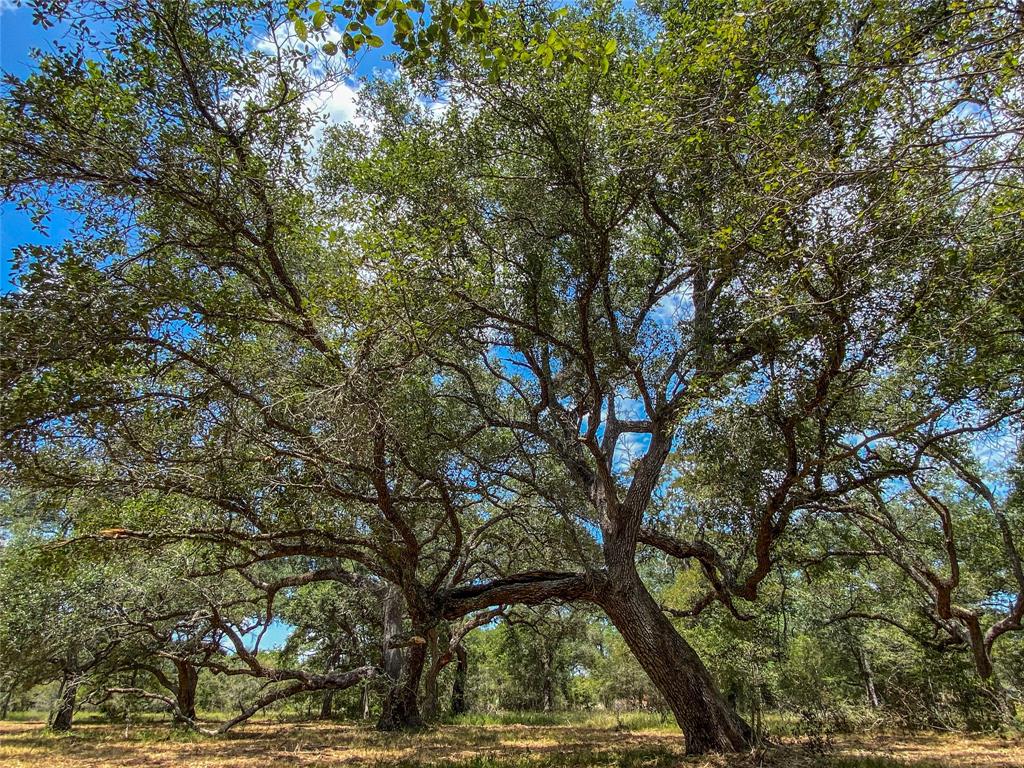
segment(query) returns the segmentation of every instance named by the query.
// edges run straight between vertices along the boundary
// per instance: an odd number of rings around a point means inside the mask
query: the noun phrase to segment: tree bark
[[[881,704],[875,684],[875,680],[869,658],[866,652],[863,648],[858,648],[858,663],[863,678],[867,702],[870,708],[875,709],[880,708]]]
[[[382,712],[377,725],[379,730],[389,731],[422,728],[423,722],[418,703],[418,693],[419,685],[425,663],[426,653],[425,644],[413,644],[408,649],[400,674],[390,687],[385,697]]]
[[[438,698],[437,679],[439,670],[431,666],[427,671],[424,677],[423,692],[423,699],[422,716],[425,721],[429,722],[433,721],[436,717],[438,709]]]
[[[397,587],[388,584],[383,603],[383,671],[388,678],[396,681],[400,677],[403,667],[403,649],[393,647],[393,641],[402,634],[404,611],[401,594]]]
[[[611,541],[615,532],[608,531],[605,540],[608,573],[593,572],[577,574],[554,572],[532,572],[453,590],[445,595],[444,618],[456,618],[486,607],[515,604],[535,605],[550,600],[568,601],[585,600],[602,608],[616,627],[632,652],[668,704],[684,734],[688,754],[701,754],[714,751],[742,751],[754,746],[753,731],[723,698],[700,658],[665,616],[646,588],[636,571],[633,552],[629,545]]]
[[[196,720],[196,695],[199,672],[198,668],[187,659],[173,659],[177,675],[177,680],[175,694],[180,713],[190,720]]]
[[[331,718],[333,714],[333,705],[334,691],[328,690],[324,694],[322,698],[321,707],[319,718],[322,720],[327,720]]]
[[[428,648],[430,663],[426,667],[423,679],[422,716],[427,723],[435,720],[438,712],[438,689],[437,684],[440,673],[447,664],[450,657],[447,647],[444,651],[440,651],[436,630],[430,634]]]
[[[668,704],[684,734],[687,755],[695,755],[718,751],[728,752],[744,750],[753,745],[753,733],[749,726],[724,699],[698,655],[665,616],[635,572],[620,580],[598,600],[632,652]]]
[[[468,675],[468,655],[463,646],[460,644],[455,647],[456,665],[452,689],[451,710],[451,715],[459,715],[467,712],[466,691],[466,683]]]
[[[50,727],[52,731],[65,732],[71,730],[78,686],[78,680],[66,673],[61,682],[56,703],[56,707],[50,721]]]
[[[553,696],[552,667],[553,665],[551,652],[545,648],[542,664],[543,677],[542,688],[542,710],[545,712],[551,712],[553,708]]]
[[[383,654],[385,675],[389,682],[389,687],[384,699],[381,715],[377,724],[377,729],[388,731],[421,728],[423,723],[418,704],[418,690],[426,656],[426,643],[413,643],[405,647],[394,647],[394,642],[402,633],[405,608],[403,596],[397,587],[389,584],[384,601],[384,643]]]

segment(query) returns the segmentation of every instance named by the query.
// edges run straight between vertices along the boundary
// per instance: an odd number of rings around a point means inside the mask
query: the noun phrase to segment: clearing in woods
[[[287,766],[342,766],[382,768],[440,765],[462,768],[585,768],[589,766],[747,768],[774,766],[781,768],[886,768],[893,765],[920,768],[1024,768],[1024,741],[994,737],[944,734],[838,736],[825,751],[811,749],[808,744],[790,740],[757,754],[685,758],[679,734],[657,730],[627,731],[574,725],[558,726],[501,725],[487,726],[449,725],[418,733],[384,734],[362,726],[328,723],[285,724],[260,722],[224,737],[208,738],[182,732],[158,723],[127,728],[108,724],[80,724],[68,735],[46,733],[41,722],[0,723],[0,764],[8,768],[43,767],[50,768],[160,768],[183,765],[192,768],[275,768]]]

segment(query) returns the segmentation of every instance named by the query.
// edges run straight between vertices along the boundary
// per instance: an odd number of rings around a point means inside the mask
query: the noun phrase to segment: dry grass
[[[150,724],[129,728],[106,724],[82,723],[70,734],[49,734],[39,722],[0,723],[0,764],[6,768],[45,766],[49,768],[168,768],[173,765],[194,768],[270,768],[326,766],[351,766],[355,768],[391,768],[438,765],[462,768],[583,768],[591,766],[637,768],[681,766],[688,768],[752,768],[771,765],[780,768],[886,768],[893,765],[914,768],[1024,768],[1024,743],[993,738],[938,735],[847,737],[838,740],[828,754],[815,754],[798,743],[783,744],[763,754],[703,759],[684,758],[679,735],[663,731],[625,732],[596,727],[503,725],[497,726],[448,725],[416,734],[382,734],[364,727],[338,724],[287,724],[254,723],[226,737],[206,738],[176,731],[166,725]]]

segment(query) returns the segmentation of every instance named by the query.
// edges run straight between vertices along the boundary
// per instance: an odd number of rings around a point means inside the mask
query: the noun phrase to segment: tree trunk
[[[404,610],[401,592],[394,585],[388,585],[384,596],[383,615],[383,646],[382,650],[384,671],[385,675],[392,680],[399,680],[403,667],[403,649],[391,647],[393,640],[401,634],[403,626]]]
[[[66,673],[61,682],[56,703],[56,707],[50,721],[50,730],[62,732],[71,730],[79,681]]]
[[[583,574],[525,574],[517,579],[497,580],[493,584],[451,591],[443,616],[450,619],[490,606],[516,604],[537,604],[552,599],[564,601],[587,600],[603,609],[668,705],[684,733],[688,754],[700,754],[713,751],[743,751],[755,745],[755,737],[749,726],[725,701],[698,655],[665,616],[637,574],[635,562],[635,543],[629,542],[629,531],[618,533],[611,524],[603,527],[606,571]]]
[[[426,653],[425,644],[414,644],[409,647],[399,677],[390,687],[385,697],[382,712],[377,725],[379,730],[391,731],[421,728],[423,723],[418,704],[418,693],[419,685],[425,663]]]
[[[331,718],[333,714],[333,706],[334,690],[329,690],[324,692],[322,699],[321,708],[319,718],[322,720],[327,720]]]
[[[365,682],[362,689],[361,704],[362,702],[362,719],[367,721],[370,717],[370,701],[369,684]]]
[[[452,715],[460,715],[467,711],[465,690],[468,673],[468,655],[461,643],[455,647],[456,665],[452,689],[451,710]]]
[[[173,659],[177,674],[177,680],[175,694],[178,708],[184,717],[194,721],[196,717],[196,695],[199,671],[188,659]]]
[[[544,712],[551,712],[553,708],[552,660],[550,651],[545,648],[542,666],[543,673],[542,694],[542,708]]]
[[[384,643],[383,654],[385,675],[391,683],[384,699],[381,715],[377,724],[377,729],[387,731],[420,728],[423,724],[418,705],[418,690],[426,655],[425,643],[409,645],[406,649],[392,647],[393,642],[402,632],[405,609],[403,596],[397,587],[389,584],[384,601],[383,633]]]
[[[863,679],[867,701],[870,708],[877,709],[882,705],[876,690],[875,681],[869,658],[865,650],[861,647],[858,651],[858,663]]]
[[[668,704],[684,734],[687,754],[694,755],[717,751],[741,751],[753,745],[753,734],[750,728],[721,695],[701,659],[665,616],[634,570],[623,574],[612,582],[612,588],[597,598],[630,649]]]
[[[437,683],[439,675],[448,662],[447,644],[445,644],[446,650],[441,651],[439,647],[437,631],[430,632],[428,645],[430,664],[426,666],[423,681],[422,712],[423,719],[427,722],[435,721],[438,711],[438,690]]]
[[[13,694],[14,689],[13,686],[7,689],[3,697],[2,703],[0,703],[0,720],[6,720],[9,713],[10,704]]]
[[[427,722],[433,721],[436,717],[438,709],[438,697],[437,680],[440,669],[436,668],[433,665],[428,668],[424,677],[422,717]]]

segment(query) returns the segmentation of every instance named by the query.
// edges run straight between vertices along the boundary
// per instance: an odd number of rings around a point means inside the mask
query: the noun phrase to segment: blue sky
[[[46,50],[66,33],[67,27],[61,23],[45,30],[32,23],[33,9],[26,5],[15,5],[16,0],[0,0],[0,71],[22,77],[30,73],[34,67],[32,51],[36,49]],[[14,287],[11,278],[12,252],[19,246],[29,244],[58,243],[67,235],[69,219],[57,210],[47,220],[45,233],[36,230],[28,216],[17,209],[16,204],[1,202],[0,207],[0,293],[7,293]],[[335,92],[324,105],[324,110],[335,120],[351,119],[359,79],[373,76],[383,70],[392,70],[392,66],[384,57],[398,49],[386,43],[383,48],[363,52],[355,63],[353,76]],[[386,30],[381,33],[382,38],[389,41],[390,37]]]
[[[32,10],[26,6],[16,7],[11,0],[0,0],[0,68],[4,73],[22,76],[31,71],[32,63],[30,52],[32,48],[46,48],[49,43],[64,32],[63,26],[59,25],[49,30],[43,30],[32,24]],[[11,289],[10,274],[11,250],[21,244],[46,242],[47,238],[34,230],[28,217],[10,203],[0,203],[0,290],[5,293]],[[50,236],[58,239],[63,231],[63,219],[59,215],[50,221]]]
[[[63,24],[45,30],[32,23],[33,11],[29,6],[16,6],[12,0],[0,0],[0,68],[4,73],[24,77],[34,69],[32,49],[40,49],[45,51],[67,31]],[[16,204],[0,202],[0,293],[7,293],[14,288],[11,278],[12,253],[19,246],[29,244],[58,243],[67,236],[70,218],[58,210],[47,219],[45,232],[38,231],[26,214],[18,210]],[[333,94],[324,105],[324,110],[335,120],[351,119],[358,87],[358,77],[370,77],[393,66],[383,58],[394,48],[386,44],[382,49],[366,51],[358,60],[353,77]],[[281,647],[293,628],[276,619],[264,635],[262,645],[264,649]],[[255,632],[246,636],[247,641],[255,641]]]

